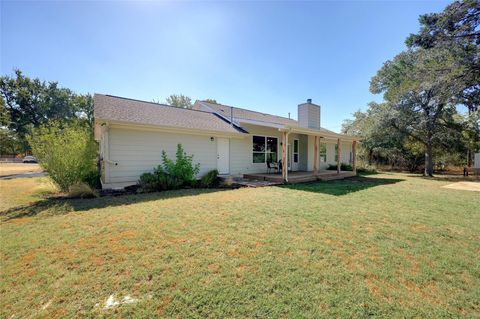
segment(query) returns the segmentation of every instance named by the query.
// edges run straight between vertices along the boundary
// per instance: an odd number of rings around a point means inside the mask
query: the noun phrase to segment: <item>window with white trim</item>
[[[252,163],[265,163],[266,161],[273,162],[277,162],[278,144],[278,140],[276,137],[258,136],[252,136]]]
[[[294,141],[293,148],[293,161],[294,163],[298,163],[299,153],[299,140],[295,139]]]

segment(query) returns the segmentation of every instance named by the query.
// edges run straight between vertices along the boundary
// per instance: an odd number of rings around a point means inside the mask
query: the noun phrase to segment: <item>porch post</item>
[[[341,169],[341,147],[340,138],[338,138],[337,141],[337,174],[339,174]]]
[[[317,175],[318,171],[317,162],[318,164],[318,137],[316,136],[314,136],[314,161],[313,165],[314,175]]]
[[[357,142],[355,141],[353,141],[352,146],[352,166],[353,172],[356,176],[356,146]]]
[[[285,183],[286,179],[286,171],[287,169],[286,164],[287,166],[286,160],[287,156],[286,153],[287,147],[286,132],[282,132],[282,178]]]

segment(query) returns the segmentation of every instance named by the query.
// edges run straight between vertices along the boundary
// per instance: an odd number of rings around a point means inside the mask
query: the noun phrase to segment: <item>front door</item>
[[[298,171],[299,167],[299,141],[298,139],[294,139],[293,142],[293,151],[291,154],[290,160],[292,164],[290,166],[292,171]]]
[[[220,175],[221,174],[229,174],[229,139],[225,138],[217,138],[217,169]]]

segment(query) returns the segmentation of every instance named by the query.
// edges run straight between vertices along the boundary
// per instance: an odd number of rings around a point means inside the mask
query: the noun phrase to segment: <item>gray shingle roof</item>
[[[115,121],[157,126],[201,130],[228,133],[242,133],[237,128],[233,127],[228,123],[213,113],[197,110],[184,109],[166,105],[108,95],[98,94],[94,94],[94,117],[98,120]]]
[[[253,111],[246,109],[224,105],[205,102],[201,101],[195,103],[194,109],[202,109],[198,104],[203,104],[219,114],[226,117],[226,118],[230,118],[231,114],[231,110],[233,110],[233,115],[234,119],[245,119],[264,122],[280,124],[294,127],[297,126],[297,121],[283,117],[264,113]]]
[[[279,116],[270,114],[263,113],[242,108],[219,104],[217,104],[201,101],[197,101],[194,105],[194,109],[203,110],[213,112],[220,114],[230,120],[232,109],[234,121],[243,119],[248,120],[263,122],[267,123],[278,124],[291,127],[298,127],[298,121],[284,117]],[[324,128],[320,128],[320,131],[325,133],[343,136],[343,135]]]

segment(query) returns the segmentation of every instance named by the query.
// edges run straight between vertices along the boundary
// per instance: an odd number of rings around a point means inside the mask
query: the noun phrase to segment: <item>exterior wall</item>
[[[161,163],[161,156],[162,150],[166,150],[168,158],[175,158],[177,144],[180,143],[188,154],[194,154],[193,163],[200,163],[200,176],[213,169],[216,169],[217,164],[216,159],[217,148],[216,140],[212,141],[209,136],[172,133],[111,127],[108,131],[108,140],[109,160],[119,164],[105,163],[108,178],[105,182],[108,184],[132,184],[136,183],[142,173],[152,171],[152,169]]]
[[[318,157],[318,170],[325,170],[330,165],[336,165],[335,157],[336,151],[335,152],[336,141],[321,141],[320,143],[326,144],[326,162],[320,162],[320,154]],[[352,150],[352,142],[341,142],[341,163],[351,164],[350,159],[351,159],[350,155]],[[308,170],[313,170],[313,164],[314,158],[313,154],[314,150],[314,137],[309,135],[308,140],[308,144],[309,142],[308,149],[309,153],[308,160]]]
[[[243,139],[230,139],[230,175],[239,176],[244,174],[259,173],[263,173],[267,172],[267,167],[266,163],[253,163],[253,135],[261,136],[274,137],[278,138],[277,151],[277,157],[279,161],[281,158],[281,151],[282,133],[276,128],[272,128],[246,124],[241,126],[250,133]],[[299,139],[299,170],[302,170],[302,163],[303,159],[306,155],[302,153],[302,142],[304,139],[300,134],[289,134],[288,139],[289,144],[291,144],[293,149],[293,139]]]
[[[299,169],[300,171],[304,171],[308,170],[309,154],[309,153],[313,153],[309,151],[309,145],[308,140],[309,142],[308,136],[303,134],[299,136]]]
[[[217,168],[217,142],[215,136],[213,142],[210,135],[200,135],[181,133],[173,133],[151,130],[111,126],[110,128],[103,127],[100,139],[100,152],[103,159],[102,182],[109,187],[120,187],[135,184],[142,173],[151,171],[161,163],[161,156],[162,150],[166,151],[169,158],[175,158],[176,149],[179,142],[186,152],[194,155],[193,161],[200,164],[200,170],[199,177],[212,170]],[[282,133],[276,128],[271,128],[253,125],[243,125],[249,133],[243,138],[231,138],[229,150],[230,174],[236,176],[251,173],[263,173],[267,171],[267,163],[253,163],[253,135],[272,137],[278,138],[277,151],[277,159],[281,160],[281,151]],[[299,158],[298,169],[312,171],[314,156],[314,137],[300,134],[289,134],[288,141],[293,150],[293,139],[299,139]],[[335,141],[326,141],[327,159],[325,163],[319,161],[318,170],[326,169],[329,163],[335,165]],[[352,144],[351,142],[342,142],[342,163],[349,163]]]

